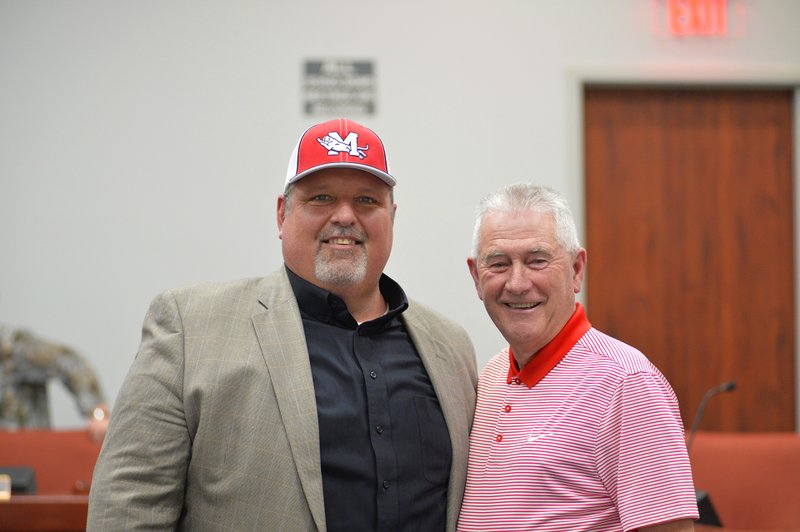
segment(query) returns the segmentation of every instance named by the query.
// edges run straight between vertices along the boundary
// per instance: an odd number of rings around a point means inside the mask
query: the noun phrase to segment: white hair
[[[472,248],[472,257],[477,259],[479,251],[479,239],[482,223],[486,215],[494,212],[514,213],[529,210],[552,215],[555,223],[555,241],[570,254],[576,253],[580,248],[576,227],[570,208],[565,198],[559,193],[551,188],[530,183],[517,183],[506,186],[484,198],[479,204],[473,233]]]

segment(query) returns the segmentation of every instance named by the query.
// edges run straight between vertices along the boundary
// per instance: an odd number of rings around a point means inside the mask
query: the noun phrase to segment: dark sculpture
[[[71,348],[41,339],[28,331],[0,325],[0,428],[10,429],[25,428],[49,428],[51,424],[47,394],[47,381],[57,377],[72,394],[82,415],[90,419],[90,429],[95,436],[101,439],[107,425],[108,409],[96,376],[86,361]]]

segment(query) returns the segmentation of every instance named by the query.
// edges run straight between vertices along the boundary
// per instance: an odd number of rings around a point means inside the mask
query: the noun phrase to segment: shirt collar
[[[333,324],[341,327],[354,329],[358,328],[361,333],[367,335],[383,330],[395,318],[408,308],[408,301],[406,295],[399,284],[383,273],[379,281],[379,288],[383,297],[388,302],[388,310],[384,315],[359,325],[349,312],[345,303],[340,297],[315,285],[296,274],[285,266],[288,277],[302,314],[319,322]]]
[[[561,330],[549,343],[539,350],[523,368],[519,370],[511,348],[509,346],[509,369],[506,383],[511,383],[513,379],[518,379],[530,388],[543,379],[566,355],[584,334],[591,328],[591,324],[586,317],[584,307],[578,302],[575,310],[569,320]]]

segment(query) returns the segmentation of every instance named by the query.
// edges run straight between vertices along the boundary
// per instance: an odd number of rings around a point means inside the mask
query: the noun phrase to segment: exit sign
[[[671,35],[726,35],[728,19],[727,12],[727,0],[667,0],[666,10],[667,22],[667,29]]]

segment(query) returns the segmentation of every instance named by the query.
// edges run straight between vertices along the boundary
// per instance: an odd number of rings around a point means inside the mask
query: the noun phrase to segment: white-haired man
[[[467,262],[479,296],[488,313],[510,346],[491,359],[479,378],[478,401],[471,436],[467,486],[459,524],[460,531],[513,530],[583,531],[650,530],[691,530],[698,513],[681,420],[675,395],[665,378],[639,351],[592,328],[575,296],[581,289],[587,254],[579,244],[571,213],[565,199],[550,188],[518,183],[504,188],[482,201],[474,231],[473,252]]]

